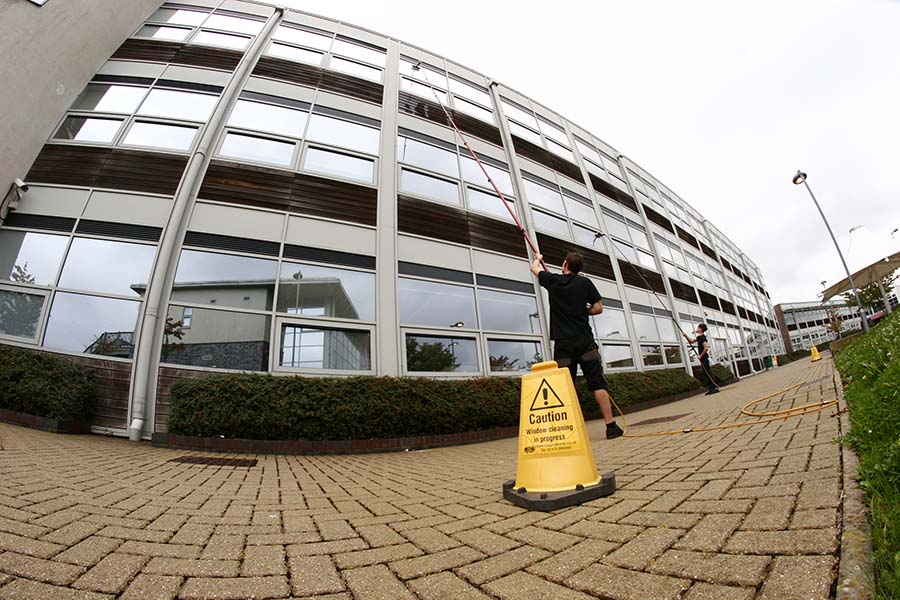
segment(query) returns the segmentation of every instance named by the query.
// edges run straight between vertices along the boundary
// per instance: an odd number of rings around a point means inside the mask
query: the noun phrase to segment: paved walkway
[[[837,563],[841,461],[835,408],[771,423],[712,432],[607,441],[601,437],[602,422],[588,424],[600,469],[616,471],[619,488],[613,496],[553,513],[527,512],[502,500],[501,484],[515,475],[515,439],[421,452],[349,456],[260,456],[257,467],[226,467],[169,462],[190,453],[95,436],[61,436],[0,423],[0,598],[250,598],[384,599],[625,600],[816,600],[830,598]],[[629,416],[632,433],[715,425],[746,420],[737,410],[748,401],[802,381],[812,382],[766,402],[771,409],[836,397],[828,358],[817,363],[802,360],[728,387],[718,396],[700,396]],[[641,421],[672,417],[676,420],[640,425]]]

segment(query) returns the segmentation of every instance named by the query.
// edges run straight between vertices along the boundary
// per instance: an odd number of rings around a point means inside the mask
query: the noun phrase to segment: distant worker
[[[588,316],[600,314],[603,310],[601,295],[589,279],[578,275],[583,266],[583,258],[579,252],[569,252],[562,266],[562,274],[552,274],[542,269],[542,255],[538,254],[530,267],[533,274],[537,276],[540,285],[548,290],[550,309],[550,337],[554,344],[553,358],[561,368],[568,367],[574,385],[579,363],[590,390],[594,395],[606,424],[606,439],[618,438],[625,432],[614,422],[607,382],[604,377],[598,346],[594,339]]]
[[[705,334],[707,330],[707,325],[703,323],[699,323],[696,330],[697,336],[694,338],[689,337],[686,333],[682,332],[685,338],[688,342],[697,344],[697,353],[704,375],[708,382],[708,390],[705,395],[715,394],[720,391],[716,384],[711,374],[709,357],[709,346],[707,338]]]

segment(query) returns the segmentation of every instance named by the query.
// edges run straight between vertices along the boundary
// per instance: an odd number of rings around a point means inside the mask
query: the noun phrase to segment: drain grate
[[[680,414],[661,417],[650,419],[645,420],[630,424],[631,426],[646,425],[658,423],[662,423],[674,421],[687,416],[691,416],[691,413],[683,413],[685,414]]]
[[[167,462],[171,462],[219,466],[244,467],[253,467],[257,465],[257,459],[218,458],[198,456],[186,456],[172,459]]]

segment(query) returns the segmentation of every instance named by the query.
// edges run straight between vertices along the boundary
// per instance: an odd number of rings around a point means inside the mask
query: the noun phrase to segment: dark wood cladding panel
[[[37,158],[27,176],[30,182],[98,187],[174,195],[187,163],[187,157],[154,152],[88,147],[90,146],[46,144]]]
[[[29,182],[87,186],[93,186],[110,153],[111,149],[83,146],[46,144],[34,162],[26,177]]]
[[[747,359],[736,360],[738,375],[743,376],[748,376],[751,372],[750,363],[751,362]]]
[[[243,56],[243,53],[235,50],[190,45],[186,45],[177,51],[170,61],[171,63],[217,69],[228,71],[234,71]]]
[[[155,423],[154,432],[159,432],[166,433],[168,417],[171,411],[171,388],[177,382],[182,380],[200,378],[212,376],[217,374],[204,371],[166,367],[160,367],[157,388],[155,419]]]
[[[696,305],[698,301],[696,295],[695,289],[691,286],[669,277],[670,288],[671,287],[673,295],[676,298]]]
[[[442,107],[437,103],[404,91],[399,91],[399,112],[414,115],[447,127],[452,127]],[[494,144],[502,147],[502,139],[498,128],[486,122],[461,112],[447,108],[453,120],[461,131],[475,136]]]
[[[698,294],[700,298],[701,303],[704,307],[709,308],[716,310],[722,310],[718,302],[718,298],[712,294],[698,289]]]
[[[522,258],[527,258],[526,242],[516,226],[509,223],[500,222],[489,217],[468,213],[467,220],[470,242],[472,246],[488,250],[495,251]]]
[[[718,260],[717,253],[709,246],[701,241],[699,243],[701,250],[705,255],[714,260]]]
[[[398,231],[471,246],[466,213],[462,209],[446,206],[398,194]]]
[[[560,266],[569,252],[576,251],[582,254],[584,260],[583,273],[595,275],[615,282],[615,274],[609,256],[604,253],[579,246],[573,243],[537,232],[537,242],[546,262]]]
[[[674,234],[675,231],[670,220],[660,213],[643,203],[643,206],[647,219],[664,229]]]
[[[381,104],[383,99],[383,84],[355,77],[350,75],[328,71],[319,67],[305,65],[288,60],[270,57],[261,57],[253,71],[254,75],[276,79],[314,88],[318,88],[346,95],[377,104]]]
[[[182,43],[140,39],[127,39],[113,54],[110,58],[125,60],[141,60],[165,63],[170,63],[184,46]]]
[[[733,315],[737,315],[735,305],[731,302],[720,298],[719,300],[722,307],[723,312]]]
[[[732,270],[732,266],[731,264],[726,258],[722,257],[721,260],[722,265],[728,270],[733,272]]]
[[[213,161],[207,171],[198,196],[207,199],[331,218],[375,226],[377,214],[377,189],[314,176],[240,164],[224,161]]]
[[[675,225],[676,232],[678,237],[684,241],[692,245],[695,249],[699,247],[698,245],[699,243],[697,239],[691,234],[681,227],[677,225]]]
[[[662,277],[657,273],[644,268],[622,260],[618,260],[619,267],[622,274],[622,278],[624,283],[631,286],[653,291],[660,294],[665,294],[666,292]]]
[[[294,212],[344,220],[372,226],[376,226],[377,208],[377,189],[304,174],[295,174],[292,188],[290,210]]]
[[[180,182],[187,164],[187,157],[167,154],[141,151],[113,149],[97,177],[95,185],[101,187],[174,195]]]
[[[578,182],[583,182],[581,170],[575,165],[557,156],[551,152],[531,142],[513,135],[512,138],[515,151],[518,155],[528,158]]]
[[[198,197],[206,199],[286,211],[290,209],[291,194],[294,179],[293,174],[288,172],[222,161],[212,161],[205,176]]]
[[[589,172],[591,184],[594,190],[637,213],[638,211],[637,203],[631,196],[604,180]]]

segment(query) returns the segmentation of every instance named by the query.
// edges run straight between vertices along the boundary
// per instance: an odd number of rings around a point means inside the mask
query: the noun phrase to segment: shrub
[[[89,371],[60,357],[0,344],[0,408],[53,419],[87,422],[93,413],[96,405],[97,391],[93,376]]]
[[[886,600],[900,597],[900,483],[900,360],[897,342],[900,337],[900,310],[887,317],[868,333],[854,338],[833,359],[846,385],[845,398],[850,410],[851,429],[844,440],[860,453],[860,485],[865,492],[870,511],[869,516],[873,540],[873,559],[876,583],[875,598]]]
[[[711,366],[711,373],[717,385],[721,386],[733,381],[735,377],[732,371],[725,365],[717,363]]]
[[[462,380],[443,380],[418,378],[364,377],[341,378],[278,377],[254,374],[230,374],[178,381],[172,388],[168,430],[183,435],[270,440],[336,440],[382,438],[457,433],[518,425],[520,402],[520,378],[485,378]],[[681,370],[638,372],[608,375],[611,392],[620,408],[698,388],[700,384]],[[586,417],[600,414],[593,396],[580,382],[579,400]]]

